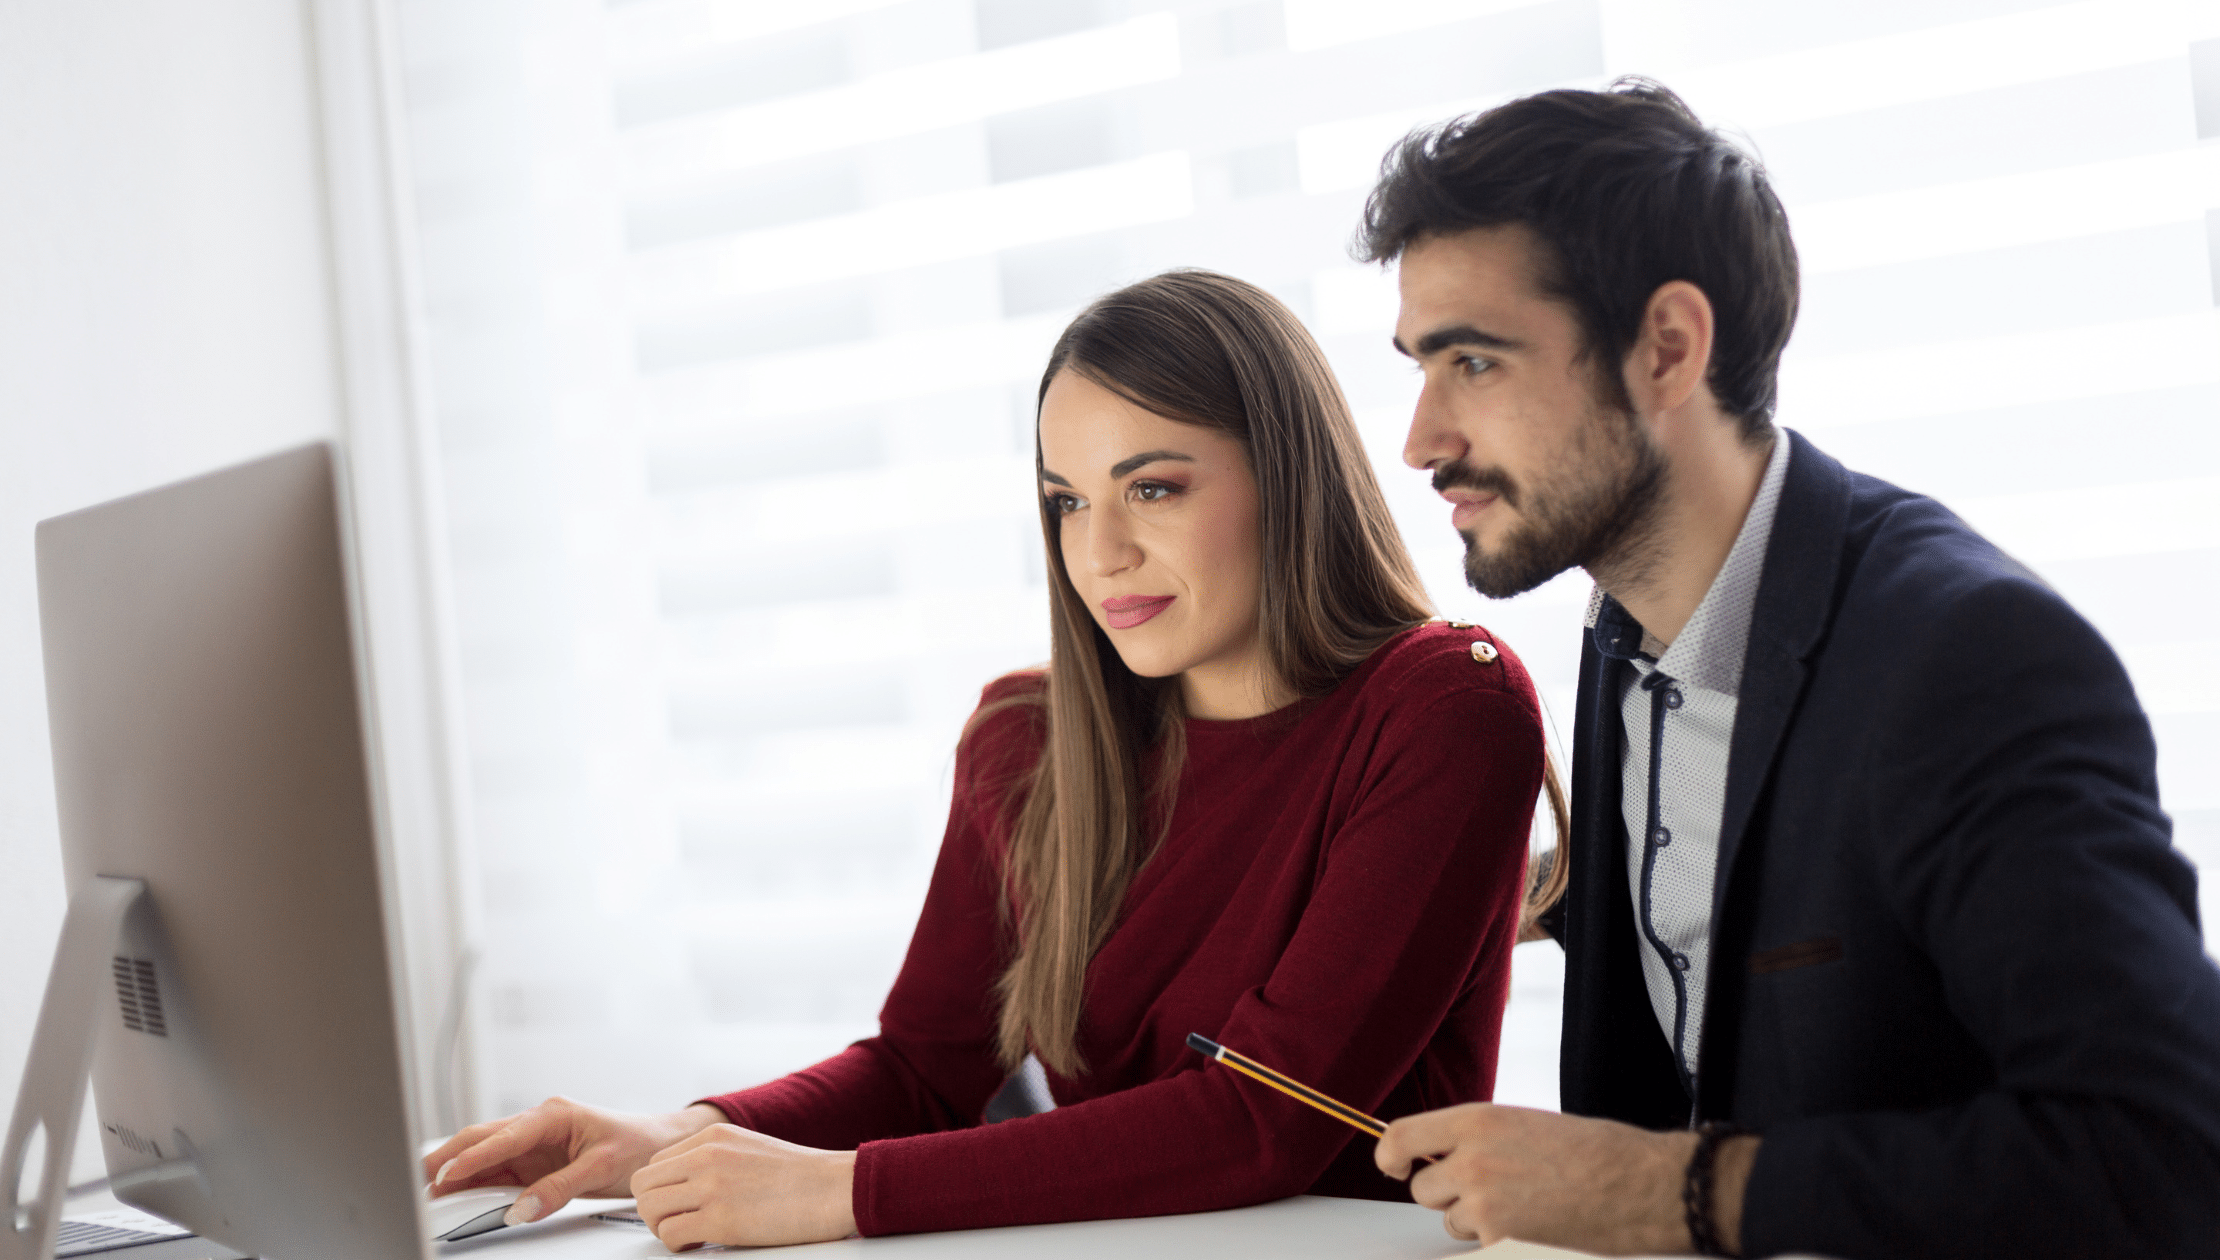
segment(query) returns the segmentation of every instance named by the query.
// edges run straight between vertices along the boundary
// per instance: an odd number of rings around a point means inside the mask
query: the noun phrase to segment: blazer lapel
[[[1620,810],[1623,734],[1618,701],[1625,688],[1626,662],[1599,652],[1594,632],[1584,633],[1573,746],[1572,833],[1559,854],[1570,862],[1562,935],[1567,957],[1561,1046],[1560,1105],[1567,1113],[1606,1117],[1650,1128],[1674,1127],[1685,1122],[1689,1106],[1673,1055],[1652,1008],[1641,968],[1633,905],[1629,890],[1625,833]]]
[[[1810,658],[1831,621],[1848,524],[1849,490],[1846,469],[1798,435],[1783,431],[1793,446],[1754,607],[1730,751],[1716,870],[1702,1065],[1697,1082],[1696,1117],[1731,1115],[1738,1062],[1744,922],[1726,902],[1755,811],[1803,692]]]
[[[1772,768],[1802,690],[1808,659],[1831,620],[1850,501],[1846,470],[1798,434],[1782,430],[1792,448],[1754,607],[1730,750],[1715,877],[1713,921],[1716,935],[1726,889],[1756,802]]]

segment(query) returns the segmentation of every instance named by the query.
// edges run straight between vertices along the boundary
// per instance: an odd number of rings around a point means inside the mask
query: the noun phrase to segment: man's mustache
[[[1454,487],[1498,495],[1505,503],[1514,508],[1519,507],[1517,487],[1510,475],[1499,467],[1480,469],[1462,461],[1452,461],[1436,467],[1432,477],[1432,486],[1436,493]]]

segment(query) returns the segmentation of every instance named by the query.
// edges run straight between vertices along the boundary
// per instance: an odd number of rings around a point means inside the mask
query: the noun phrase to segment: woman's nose
[[[1092,572],[1098,576],[1110,576],[1136,566],[1140,558],[1140,549],[1136,546],[1128,523],[1121,514],[1114,512],[1090,513],[1093,518],[1089,523],[1087,543],[1087,561]]]

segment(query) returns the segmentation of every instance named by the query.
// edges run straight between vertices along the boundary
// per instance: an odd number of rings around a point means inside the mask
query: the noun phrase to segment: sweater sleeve
[[[709,1099],[736,1125],[819,1149],[848,1150],[871,1141],[973,1126],[1005,1078],[995,1058],[995,980],[1004,961],[998,885],[989,840],[1007,787],[1029,764],[1037,741],[1029,711],[1018,707],[988,717],[958,748],[950,819],[916,930],[881,1016],[881,1035],[860,1041],[830,1059],[761,1086]],[[1016,688],[1007,680],[987,689],[988,704],[1009,697]]]
[[[1543,768],[1539,721],[1530,699],[1495,690],[1451,690],[1407,711],[1366,751],[1362,787],[1330,833],[1312,894],[1282,957],[1266,981],[1243,995],[1221,1027],[1175,1030],[1203,1032],[1359,1108],[1375,1109],[1415,1062],[1463,990],[1484,950],[1508,952],[1514,942],[1527,834]],[[1345,1125],[1198,1057],[1145,1085],[991,1126],[933,1132],[863,1144],[856,1165],[853,1203],[860,1230],[867,1235],[1223,1209],[1306,1191],[1354,1134]]]
[[[1996,583],[1957,604],[1923,651],[1909,652],[1871,731],[1871,799],[1895,912],[1938,967],[1952,1010],[1995,1065],[1992,1086],[1952,1105],[1804,1118],[1768,1127],[1748,1188],[1743,1225],[1745,1255],[1808,1252],[1854,1257],[1910,1254],[1948,1238],[1955,1256],[2211,1255],[2220,1222],[2220,979],[2200,942],[2192,871],[2170,845],[2156,802],[2151,735],[2123,671],[2100,637],[2048,591],[2023,581]]]

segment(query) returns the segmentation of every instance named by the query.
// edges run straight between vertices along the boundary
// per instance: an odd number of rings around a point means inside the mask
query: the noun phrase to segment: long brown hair
[[[1182,269],[1153,277],[1098,299],[1057,340],[1042,376],[1036,406],[1060,371],[1073,370],[1152,413],[1230,435],[1243,443],[1257,487],[1261,582],[1259,629],[1266,668],[1298,699],[1325,695],[1393,634],[1432,616],[1429,601],[1380,492],[1344,398],[1322,353],[1292,312],[1263,289],[1215,272]],[[1041,519],[1050,581],[1051,656],[1044,690],[1027,699],[1046,707],[1046,744],[1031,773],[1020,778],[1003,872],[1016,951],[999,981],[999,1056],[1012,1069],[1029,1053],[1067,1077],[1085,1070],[1075,1044],[1088,962],[1111,932],[1127,888],[1167,824],[1185,747],[1178,678],[1144,678],[1128,669],[1073,587],[1062,558],[1058,520],[1043,502]],[[1560,861],[1543,888],[1529,894],[1528,920],[1563,884]],[[1545,777],[1563,836],[1562,794],[1551,768]]]

